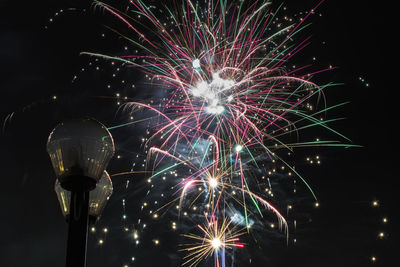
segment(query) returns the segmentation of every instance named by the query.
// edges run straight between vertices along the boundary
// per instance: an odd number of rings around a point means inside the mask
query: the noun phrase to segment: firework
[[[198,210],[207,223],[199,228],[205,236],[184,235],[202,242],[184,249],[189,253],[184,264],[195,265],[223,247],[242,247],[234,230],[238,223],[228,219],[239,207],[243,214],[245,228],[250,231],[249,214],[263,214],[262,207],[273,212],[287,233],[287,222],[280,213],[267,199],[271,194],[271,182],[264,174],[273,173],[264,166],[265,162],[275,164],[280,163],[282,169],[289,170],[288,175],[301,180],[316,199],[315,193],[287,158],[297,147],[326,146],[353,146],[339,141],[349,139],[329,127],[328,123],[338,119],[323,120],[320,115],[343,104],[317,109],[320,99],[324,99],[323,90],[333,84],[319,86],[311,81],[312,77],[331,68],[307,71],[308,66],[287,68],[291,58],[308,45],[309,37],[299,42],[294,41],[299,32],[309,25],[304,23],[312,12],[296,23],[289,23],[285,26],[275,24],[277,14],[269,9],[270,1],[240,1],[231,4],[224,0],[199,2],[187,0],[175,1],[159,10],[140,0],[131,0],[128,12],[121,12],[104,3],[95,2],[95,6],[109,12],[133,32],[134,37],[114,31],[138,49],[138,53],[134,55],[114,56],[86,52],[82,54],[120,61],[127,66],[141,69],[152,84],[163,92],[163,97],[155,97],[150,101],[134,101],[124,107],[132,113],[146,109],[153,113],[151,135],[144,147],[150,147],[146,163],[147,169],[151,174],[149,182],[172,170],[179,170],[184,177],[174,178],[175,197],[167,205],[179,201],[178,209],[201,201],[204,208]],[[299,141],[300,132],[312,127],[319,127],[333,133],[339,140],[326,140]],[[267,195],[259,191],[267,186]],[[161,22],[160,15],[167,19]],[[311,104],[316,99],[317,105]],[[217,256],[216,265],[220,264]]]
[[[244,244],[240,242],[239,237],[245,233],[243,230],[237,229],[236,227],[230,228],[232,221],[224,220],[220,225],[217,220],[210,220],[206,219],[206,224],[197,226],[201,231],[203,235],[185,234],[183,236],[197,242],[195,243],[182,244],[183,248],[182,250],[188,253],[184,258],[185,261],[183,265],[195,266],[202,260],[207,258],[211,255],[215,255],[215,265],[219,267],[220,265],[220,261],[218,255],[222,250],[236,248],[243,248]]]
[[[316,72],[301,75],[302,67],[287,72],[284,66],[290,58],[307,45],[306,40],[295,46],[291,41],[301,28],[302,23],[287,26],[272,34],[268,34],[268,29],[276,15],[270,11],[266,10],[270,3],[256,1],[248,7],[243,6],[246,1],[241,1],[239,6],[234,4],[227,5],[226,1],[218,1],[221,6],[215,6],[213,1],[209,1],[209,6],[204,10],[190,1],[184,1],[182,7],[174,10],[166,10],[171,16],[170,22],[171,29],[164,26],[143,1],[131,1],[137,13],[146,18],[154,30],[147,34],[152,37],[151,41],[134,24],[137,20],[127,14],[120,14],[111,7],[99,2],[96,4],[116,16],[137,33],[142,42],[131,41],[149,55],[129,55],[122,57],[112,57],[91,53],[83,53],[121,61],[133,67],[140,67],[162,87],[168,87],[167,99],[153,105],[133,101],[132,106],[148,108],[163,118],[164,122],[157,125],[157,129],[149,141],[161,136],[165,137],[161,147],[167,147],[169,151],[180,141],[195,142],[204,135],[213,135],[221,137],[232,144],[240,143],[242,147],[248,149],[253,146],[261,146],[269,155],[273,154],[268,143],[276,143],[289,149],[293,147],[280,140],[284,136],[296,131],[301,122],[307,121],[307,127],[320,126],[331,130],[326,124],[315,117],[325,111],[321,111],[309,115],[305,104],[312,98],[319,95],[326,86],[318,86],[309,80]],[[231,14],[230,20],[225,14]]]

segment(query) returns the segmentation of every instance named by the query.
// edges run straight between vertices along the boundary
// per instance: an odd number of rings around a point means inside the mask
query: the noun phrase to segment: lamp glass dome
[[[110,177],[105,170],[101,178],[97,184],[95,189],[89,192],[89,216],[96,218],[100,216],[108,200],[112,194],[113,190],[113,186]],[[62,187],[59,180],[56,180],[55,185],[55,189],[60,205],[63,215],[66,219],[69,216],[70,210],[71,192],[63,188]]]
[[[85,176],[98,181],[101,177],[109,161],[112,157],[114,153],[114,143],[111,135],[105,126],[93,119],[89,118],[82,118],[61,123],[55,127],[49,136],[47,144],[47,150],[51,159],[52,164],[57,177],[62,184],[67,177],[78,176]]]

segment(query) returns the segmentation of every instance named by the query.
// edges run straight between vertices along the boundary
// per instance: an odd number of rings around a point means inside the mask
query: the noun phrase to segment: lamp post
[[[86,263],[86,250],[88,223],[90,211],[95,211],[93,215],[96,219],[100,214],[110,194],[109,186],[101,186],[96,190],[96,184],[101,181],[102,177],[106,183],[111,182],[108,175],[105,171],[107,165],[114,153],[114,143],[111,135],[104,125],[91,118],[83,118],[61,123],[55,127],[48,138],[47,149],[57,178],[55,189],[64,215],[67,219],[69,224],[68,235],[66,267],[85,267]],[[89,203],[95,203],[90,210]],[[92,189],[94,194],[88,194]]]

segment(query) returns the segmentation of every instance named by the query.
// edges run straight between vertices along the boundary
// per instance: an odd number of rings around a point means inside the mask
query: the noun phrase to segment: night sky
[[[397,48],[393,18],[388,4],[382,0],[368,5],[365,1],[326,0],[319,8],[316,15],[310,17],[311,26],[307,31],[313,43],[294,60],[300,63],[316,56],[316,64],[323,67],[331,65],[338,68],[321,75],[318,80],[344,83],[326,91],[327,105],[334,105],[346,101],[350,103],[328,114],[328,117],[343,117],[347,119],[333,124],[334,128],[362,147],[321,149],[322,165],[315,168],[309,168],[303,163],[303,172],[318,195],[320,206],[314,209],[311,201],[298,214],[300,222],[295,233],[297,242],[287,246],[285,238],[273,231],[266,231],[258,236],[266,244],[261,248],[253,244],[245,248],[247,253],[239,253],[236,266],[304,267],[395,266],[395,253],[398,249],[396,226],[398,218],[396,194],[398,140],[396,128],[397,120],[396,74],[392,75]],[[0,58],[1,120],[2,124],[0,161],[2,168],[0,239],[0,266],[64,266],[65,260],[67,226],[61,213],[54,189],[55,177],[45,148],[48,135],[57,123],[70,118],[88,116],[96,118],[107,126],[114,126],[128,121],[130,115],[118,109],[120,105],[131,99],[148,99],[149,88],[140,86],[143,76],[136,70],[122,67],[118,70],[105,61],[100,62],[101,71],[96,71],[94,59],[78,55],[83,51],[101,52],[111,55],[123,55],[126,43],[108,30],[105,26],[120,27],[121,25],[102,11],[94,11],[90,1],[4,1],[0,1]],[[144,233],[138,247],[130,234],[123,231],[140,218],[140,206],[144,198],[146,183],[144,177],[136,176],[131,181],[132,189],[126,190],[126,177],[113,178],[114,192],[96,228],[96,233],[89,233],[87,266],[180,266],[182,254],[178,252],[177,241],[169,227],[169,220],[154,222],[153,229]],[[130,170],[135,157],[141,151],[140,138],[145,130],[145,126],[130,126],[112,131],[117,151],[108,168],[110,174]],[[299,1],[284,1],[289,13],[309,11],[319,1],[303,0]],[[126,1],[113,1],[117,7],[126,6]],[[121,204],[124,198],[127,204],[125,214]],[[313,152],[309,149],[303,152],[305,157]],[[154,245],[155,237],[161,244]],[[213,266],[209,261],[203,266]],[[128,219],[121,219],[124,213]],[[374,255],[376,262],[370,260]],[[274,6],[282,2],[277,0]]]

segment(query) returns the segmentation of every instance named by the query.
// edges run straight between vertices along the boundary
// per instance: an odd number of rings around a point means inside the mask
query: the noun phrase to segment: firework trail
[[[89,52],[83,54],[119,61],[128,66],[142,70],[155,86],[165,91],[165,97],[159,99],[155,98],[150,103],[143,101],[133,101],[124,107],[131,112],[147,109],[157,116],[152,121],[152,134],[145,145],[150,147],[146,163],[148,170],[152,171],[151,180],[170,171],[179,169],[183,177],[175,178],[175,197],[167,205],[178,202],[179,209],[201,202],[204,208],[198,210],[206,223],[199,227],[204,237],[184,233],[185,237],[202,241],[184,249],[188,253],[183,264],[196,265],[202,260],[214,253],[216,266],[225,265],[225,248],[242,247],[243,243],[238,243],[235,223],[227,217],[235,210],[242,210],[245,228],[250,231],[249,216],[263,216],[264,209],[274,213],[287,234],[287,223],[279,211],[266,199],[269,195],[259,191],[268,183],[271,189],[271,180],[265,181],[263,162],[278,162],[305,185],[316,199],[315,193],[285,155],[293,153],[296,147],[329,146],[354,146],[340,141],[352,142],[347,138],[331,128],[327,124],[339,119],[321,120],[320,115],[342,104],[317,109],[309,102],[323,102],[324,97],[323,90],[336,84],[318,85],[311,81],[314,76],[329,69],[307,71],[311,66],[303,66],[290,69],[287,66],[292,58],[309,44],[309,37],[297,42],[293,41],[306,26],[308,17],[321,2],[298,23],[289,23],[285,26],[275,25],[276,13],[270,10],[271,1],[240,1],[230,3],[226,0],[200,1],[171,1],[159,10],[140,0],[131,0],[129,9],[124,13],[102,2],[95,2],[94,6],[111,14],[127,28],[132,31],[132,36],[113,30],[141,51],[134,55],[112,56]],[[339,140],[298,141],[301,131],[317,126],[334,134]]]

